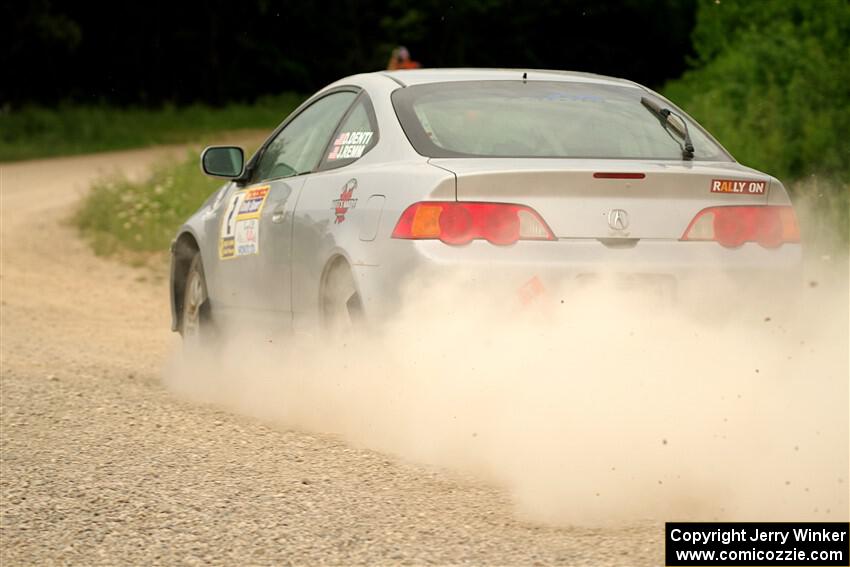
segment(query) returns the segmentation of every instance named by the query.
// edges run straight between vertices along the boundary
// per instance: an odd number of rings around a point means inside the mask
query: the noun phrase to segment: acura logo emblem
[[[629,219],[628,214],[625,210],[619,209],[611,209],[608,214],[607,220],[610,227],[615,230],[621,231],[626,229],[629,225]]]

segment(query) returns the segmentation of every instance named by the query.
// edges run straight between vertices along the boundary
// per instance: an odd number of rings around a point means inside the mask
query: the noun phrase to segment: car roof
[[[520,69],[455,68],[428,68],[424,69],[384,71],[380,72],[403,86],[407,86],[442,82],[469,81],[512,80],[545,81],[578,82],[597,84],[630,86],[632,87],[645,88],[640,85],[628,80],[589,73],[554,70]]]

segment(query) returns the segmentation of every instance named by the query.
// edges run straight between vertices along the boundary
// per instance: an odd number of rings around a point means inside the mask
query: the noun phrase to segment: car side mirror
[[[203,151],[201,157],[201,165],[204,173],[211,176],[231,179],[235,179],[241,177],[244,171],[244,153],[241,147],[231,146],[210,146]]]

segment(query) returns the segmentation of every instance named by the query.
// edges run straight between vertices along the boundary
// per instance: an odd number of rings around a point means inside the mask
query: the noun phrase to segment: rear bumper
[[[476,241],[464,246],[450,246],[438,241],[393,240],[387,243],[387,257],[379,265],[355,266],[355,276],[367,314],[378,317],[388,315],[398,307],[402,288],[414,281],[433,286],[460,273],[483,284],[482,289],[489,283],[517,290],[532,280],[537,280],[548,290],[609,277],[619,281],[662,282],[663,287],[672,286],[679,297],[708,292],[740,294],[765,290],[784,293],[798,291],[802,277],[802,247],[798,244],[787,244],[775,249],[766,249],[752,242],[730,250],[714,242],[688,242],[657,240],[641,240],[629,247],[610,247],[594,239],[563,239],[558,241],[523,241],[507,247],[494,246],[485,241]]]

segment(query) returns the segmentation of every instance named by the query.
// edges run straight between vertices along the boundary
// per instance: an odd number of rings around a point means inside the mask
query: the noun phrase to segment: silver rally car
[[[415,274],[432,276],[450,268],[481,269],[501,279],[544,288],[549,277],[570,281],[607,271],[675,286],[710,272],[746,278],[756,273],[779,279],[797,273],[801,260],[798,225],[787,192],[778,179],[740,164],[692,118],[657,93],[631,81],[572,72],[474,69],[429,69],[370,73],[347,77],[319,91],[291,114],[246,163],[240,147],[207,147],[201,159],[205,173],[228,179],[179,230],[172,247],[171,298],[174,329],[194,338],[238,318],[274,331],[312,331],[326,324],[383,318],[396,309],[402,284]]]

